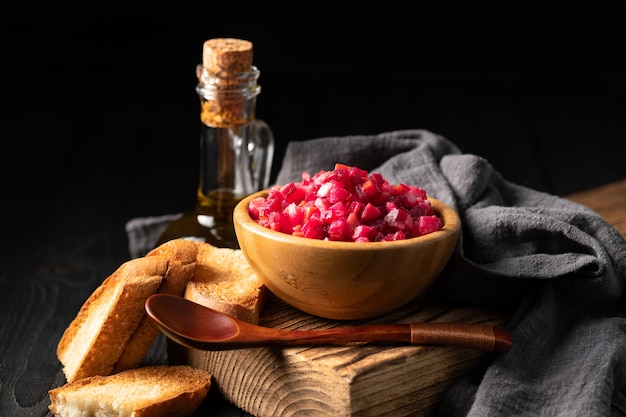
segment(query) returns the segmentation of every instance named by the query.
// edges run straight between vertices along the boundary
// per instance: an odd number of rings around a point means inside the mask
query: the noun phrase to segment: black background
[[[277,172],[286,142],[335,135],[372,134],[401,129],[427,129],[449,138],[465,152],[485,156],[507,179],[547,192],[562,195],[626,177],[622,152],[626,123],[626,74],[625,69],[626,5],[616,1],[553,3],[476,1],[404,2],[391,0],[374,5],[340,6],[339,2],[291,3],[265,2],[188,2],[143,4],[81,3],[66,7],[53,3],[4,6],[2,17],[2,59],[1,100],[3,217],[5,236],[19,238],[36,235],[53,236],[65,233],[92,234],[101,228],[117,230],[123,243],[125,222],[134,217],[187,211],[194,206],[198,164],[199,104],[195,89],[195,67],[201,60],[203,40],[215,37],[237,37],[253,41],[255,49],[254,63],[261,71],[262,93],[257,102],[257,116],[272,125],[278,146],[273,174]]]

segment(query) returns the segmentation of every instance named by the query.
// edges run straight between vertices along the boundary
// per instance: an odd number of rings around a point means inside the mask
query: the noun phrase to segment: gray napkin
[[[128,221],[125,227],[129,243],[129,251],[131,258],[135,258],[145,256],[150,250],[154,248],[160,236],[165,230],[170,223],[182,217],[183,213],[171,214],[141,218],[135,218]]]
[[[520,186],[507,181],[484,159],[476,155],[464,154],[449,140],[424,130],[406,130],[371,136],[346,136],[289,143],[276,182],[280,184],[300,180],[303,170],[312,174],[322,169],[331,170],[337,162],[380,173],[392,183],[402,182],[422,187],[431,195],[456,209],[462,219],[462,234],[450,262],[431,290],[436,295],[450,302],[489,307],[506,307],[515,311],[507,327],[513,335],[513,347],[508,353],[487,355],[448,391],[439,411],[440,416],[564,416],[626,416],[626,401],[623,390],[626,380],[626,241],[613,227],[588,208],[565,199]]]

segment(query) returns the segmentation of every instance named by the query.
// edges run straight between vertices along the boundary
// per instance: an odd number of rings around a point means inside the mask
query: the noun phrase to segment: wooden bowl
[[[444,223],[441,230],[423,236],[397,241],[360,243],[317,240],[274,231],[258,224],[248,213],[249,202],[254,198],[267,195],[267,189],[246,197],[234,208],[234,225],[239,244],[249,264],[271,292],[289,304],[303,311],[317,316],[334,319],[357,319],[368,318],[384,314],[403,306],[421,294],[439,275],[448,261],[456,245],[460,230],[460,218],[454,210],[442,202],[430,197],[431,204]]]

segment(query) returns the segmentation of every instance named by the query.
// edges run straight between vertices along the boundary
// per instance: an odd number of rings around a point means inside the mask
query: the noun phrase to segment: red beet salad
[[[259,197],[252,200],[249,205],[250,216],[259,224],[270,229],[292,235],[315,239],[335,241],[374,242],[400,240],[424,235],[439,230],[443,223],[433,210],[424,189],[404,184],[391,185],[381,174],[374,173],[352,166],[336,164],[333,171],[320,171],[314,175],[304,172],[301,181],[271,187],[266,197]]]

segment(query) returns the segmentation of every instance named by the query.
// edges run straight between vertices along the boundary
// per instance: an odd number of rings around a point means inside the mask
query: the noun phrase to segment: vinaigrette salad
[[[301,181],[272,186],[266,196],[253,199],[249,205],[249,214],[260,225],[279,232],[307,238],[333,241],[376,242],[400,240],[425,235],[441,229],[442,222],[433,209],[424,189],[404,184],[391,185],[381,174],[369,172],[360,168],[337,163],[332,171],[323,170],[313,175],[303,172]]]

